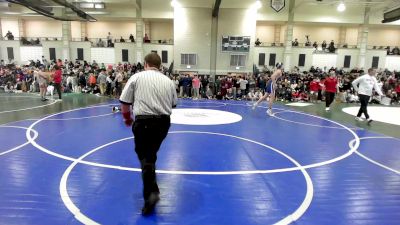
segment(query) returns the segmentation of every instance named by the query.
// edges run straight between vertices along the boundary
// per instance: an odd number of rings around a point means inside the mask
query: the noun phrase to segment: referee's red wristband
[[[131,112],[129,111],[127,112],[122,113],[124,119],[127,120],[132,120],[131,116]]]

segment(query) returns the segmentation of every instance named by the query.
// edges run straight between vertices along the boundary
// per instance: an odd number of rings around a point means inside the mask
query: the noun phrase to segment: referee
[[[369,116],[367,111],[367,107],[373,88],[380,96],[384,96],[378,85],[375,77],[376,73],[376,69],[372,68],[369,69],[368,70],[368,74],[366,74],[357,78],[357,79],[352,82],[354,89],[358,92],[359,100],[361,104],[359,111],[356,118],[354,118],[358,121],[363,121],[362,117],[360,116],[364,113],[365,116],[367,120],[367,124],[369,125],[373,121]]]
[[[159,189],[156,181],[155,166],[158,151],[162,142],[167,135],[170,125],[170,117],[172,110],[177,104],[177,96],[174,83],[166,76],[159,72],[161,61],[160,57],[155,53],[151,53],[146,56],[144,60],[145,62],[144,71],[136,74],[131,77],[126,84],[120,97],[121,109],[125,124],[130,127],[133,123],[132,129],[135,139],[135,151],[141,164],[143,185],[143,195],[145,203],[142,209],[142,215],[148,215],[152,213],[156,204],[159,199]],[[133,109],[134,120],[131,116],[131,108]]]

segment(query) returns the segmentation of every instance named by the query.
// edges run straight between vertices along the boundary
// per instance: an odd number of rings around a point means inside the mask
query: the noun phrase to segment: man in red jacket
[[[56,91],[57,90],[59,97],[58,101],[62,101],[61,89],[62,77],[62,72],[59,66],[57,65],[54,66],[54,67],[53,80]]]
[[[310,82],[310,88],[309,86],[310,92],[310,101],[313,102],[317,102],[318,91],[320,87],[320,84],[318,80],[317,82],[317,78],[314,78],[313,81]]]
[[[330,111],[330,106],[333,101],[335,97],[335,94],[337,90],[337,81],[334,70],[333,71],[329,73],[329,77],[326,78],[324,82],[325,90],[325,94],[326,100],[325,98],[326,104],[326,111]]]

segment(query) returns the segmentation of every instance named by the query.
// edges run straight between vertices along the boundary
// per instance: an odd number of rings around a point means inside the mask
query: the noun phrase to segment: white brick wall
[[[50,55],[49,48],[55,48],[56,54],[56,59],[60,59],[64,61],[63,54],[63,43],[60,39],[60,41],[42,41],[43,53],[43,54],[47,60],[50,60]]]
[[[77,49],[79,48],[83,48],[84,54],[84,60],[91,62],[91,43],[89,42],[70,42],[70,46],[71,60],[74,61],[78,58]]]
[[[380,57],[379,58],[379,63],[378,68],[385,68],[386,63],[387,51],[385,50],[368,50],[366,51],[365,68],[363,69],[367,69],[371,67],[372,65],[372,58],[376,56]]]
[[[152,52],[153,51],[157,51],[157,53],[161,58],[162,56],[162,51],[167,51],[168,53],[168,63],[163,63],[164,66],[169,67],[172,62],[174,59],[174,46],[172,45],[153,44],[152,44],[143,44],[143,52],[144,56]]]
[[[351,55],[350,68],[345,68],[345,70],[351,70],[351,69],[356,67],[358,64],[359,49],[338,49],[337,52],[338,56],[337,61],[337,67],[339,68],[343,68],[344,64],[344,59],[346,55]]]
[[[265,55],[265,65],[269,66],[269,60],[271,52],[276,54],[276,63],[279,62],[283,62],[284,47],[255,47],[254,50],[254,55],[253,60],[254,58],[254,64],[258,65],[259,54],[262,53],[266,54]]]
[[[208,8],[184,8],[174,7],[174,14],[174,70],[181,71],[197,71],[200,73],[209,74],[210,72],[211,28],[212,16],[212,9]],[[197,53],[197,65],[192,67],[191,69],[186,69],[186,65],[180,65],[181,61],[181,53]]]
[[[122,63],[122,49],[127,49],[128,51],[128,59],[130,63],[136,63],[136,48],[135,43],[127,42],[123,43],[115,43],[115,63]]]

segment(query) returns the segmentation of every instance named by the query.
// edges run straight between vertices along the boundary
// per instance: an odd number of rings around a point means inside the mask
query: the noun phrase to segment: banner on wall
[[[281,11],[285,6],[285,0],[271,0],[271,8],[272,8],[277,12]]]

